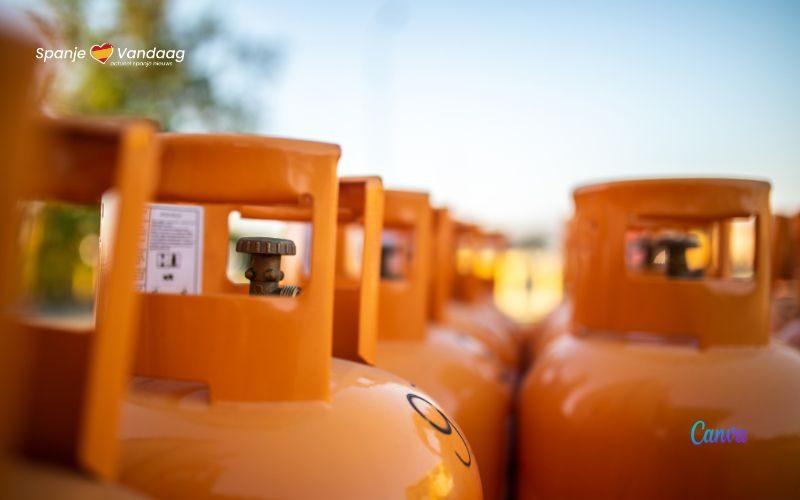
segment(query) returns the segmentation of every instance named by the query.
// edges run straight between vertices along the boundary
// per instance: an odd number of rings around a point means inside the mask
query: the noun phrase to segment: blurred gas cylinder
[[[571,335],[563,336],[546,350],[524,380],[520,397],[519,476],[519,498],[792,498],[800,491],[800,398],[800,353],[769,341],[770,242],[769,184],[758,181],[674,179],[618,182],[594,185],[575,190],[576,220],[574,309]]]
[[[507,437],[512,391],[502,366],[483,344],[466,334],[448,326],[428,324],[428,298],[430,283],[432,242],[431,223],[432,214],[428,194],[406,191],[385,191],[383,255],[381,266],[378,342],[376,366],[402,376],[432,395],[459,425],[474,451],[474,456],[463,456],[465,462],[480,468],[484,498],[503,498],[507,448]]]
[[[795,291],[796,284],[795,279],[797,252],[796,247],[797,243],[795,229],[795,218],[779,214],[773,216],[771,247],[772,255],[771,311],[770,331],[775,332],[780,331],[797,313],[796,303],[797,299]]]
[[[8,466],[14,463],[10,458],[17,430],[17,419],[20,413],[21,399],[25,391],[17,387],[25,377],[21,359],[24,355],[24,345],[18,335],[13,310],[21,292],[19,229],[20,224],[18,212],[24,175],[29,169],[35,136],[32,123],[38,107],[34,83],[38,75],[32,54],[40,43],[33,26],[26,26],[21,14],[16,14],[6,7],[0,7],[0,64],[4,69],[4,74],[0,81],[0,105],[3,115],[0,125],[0,182],[0,264],[3,274],[0,284],[0,341],[0,485],[7,483],[3,480],[10,474]]]
[[[118,472],[118,420],[130,368],[134,318],[138,313],[138,297],[131,285],[135,274],[140,227],[146,201],[150,199],[155,178],[154,129],[146,122],[38,118],[30,122],[25,148],[8,169],[2,169],[2,186],[13,189],[11,205],[2,200],[3,242],[12,246],[4,249],[0,265],[4,279],[2,331],[0,350],[3,356],[1,420],[3,437],[2,478],[1,498],[140,498],[126,489],[113,484]],[[54,270],[39,268],[28,251],[22,256],[20,241],[31,239],[31,217],[47,204],[99,205],[105,192],[114,191],[120,204],[116,222],[119,230],[103,244],[110,248],[98,278],[99,289],[92,313],[80,318],[37,306],[35,297],[22,297],[21,268],[37,276]],[[42,236],[35,250],[68,253],[72,248],[54,247],[59,240]]]
[[[454,221],[447,211],[436,211],[434,234],[438,239],[434,256],[436,270],[449,267],[453,270],[447,272],[452,275],[452,295],[444,306],[443,317],[437,321],[473,337],[486,345],[500,359],[507,371],[515,377],[520,368],[521,354],[520,345],[514,331],[516,325],[495,307],[493,295],[494,272],[499,254],[508,246],[505,237],[496,233],[483,233],[478,226]]]
[[[336,167],[340,152],[336,145],[239,135],[164,135],[159,137],[161,175],[156,198],[162,205],[152,206],[147,239],[162,245],[180,237],[191,251],[163,260],[173,281],[177,263],[192,270],[201,286],[178,289],[178,293],[145,293],[135,372],[124,413],[122,434],[122,480],[139,490],[160,498],[212,498],[225,497],[313,499],[324,498],[481,498],[480,477],[466,459],[471,453],[451,419],[426,394],[393,375],[361,364],[331,358],[337,205]],[[233,284],[226,275],[229,252],[229,215],[235,211],[254,219],[309,222],[313,234],[302,267],[309,271],[292,284],[284,283],[299,249],[291,240],[263,237],[238,239],[236,251],[249,254],[248,284]],[[156,251],[155,268],[159,269],[161,247],[146,243],[148,260]],[[172,215],[155,220],[155,209]]]
[[[526,367],[530,367],[546,348],[561,336],[567,333],[572,313],[572,292],[574,284],[575,255],[574,248],[574,229],[576,223],[573,217],[564,224],[563,238],[562,243],[563,261],[563,295],[561,303],[531,328],[524,332],[525,342],[525,359]]]
[[[800,349],[800,245],[798,241],[800,237],[800,213],[789,219],[791,226],[784,229],[791,234],[791,244],[790,248],[783,247],[781,256],[786,260],[782,260],[781,276],[784,280],[776,294],[781,292],[784,300],[788,297],[794,297],[794,307],[787,311],[782,311],[783,314],[791,318],[784,323],[777,326],[777,337],[796,348]],[[775,303],[773,298],[773,307],[776,307]],[[785,307],[785,301],[780,304]],[[785,279],[791,276],[791,279]],[[782,319],[783,315],[778,317]]]
[[[474,261],[472,273],[476,279],[477,286],[475,292],[475,298],[470,301],[474,304],[472,308],[479,317],[484,318],[488,324],[495,324],[501,327],[507,335],[512,334],[512,340],[519,340],[514,337],[520,329],[520,325],[503,313],[495,302],[495,280],[498,268],[509,247],[508,239],[505,234],[495,231],[486,231],[478,226],[478,247],[477,252],[474,256]]]
[[[447,323],[447,308],[452,299],[455,269],[454,262],[454,222],[447,208],[435,208],[433,212],[433,240],[429,278],[429,287],[428,318],[431,323],[428,328],[440,339],[459,342],[463,346],[467,345],[475,352],[484,357],[488,356],[501,369],[500,378],[513,396],[517,373],[513,367],[506,366],[485,339],[492,338],[493,331],[483,330],[473,325],[463,328]],[[476,454],[481,464],[482,477],[484,481],[484,495],[488,498],[506,498],[510,493],[508,474],[513,428],[513,401],[506,403],[506,433],[500,438],[487,433]]]
[[[488,323],[499,325],[503,330],[506,337],[511,336],[511,340],[517,341],[514,347],[518,350],[522,344],[522,335],[525,326],[513,319],[500,308],[496,299],[496,278],[505,258],[509,253],[509,243],[508,238],[504,233],[495,231],[486,231],[478,226],[478,251],[475,256],[473,273],[477,279],[477,298],[474,302],[473,309],[480,312],[481,317],[485,317]]]
[[[447,208],[435,208],[433,212],[433,242],[431,256],[431,269],[429,281],[429,319],[435,324],[471,337],[486,348],[502,367],[505,380],[514,387],[518,374],[518,348],[504,327],[509,319],[494,317],[503,314],[495,309],[494,303],[486,304],[481,300],[468,307],[454,299],[457,273],[456,266],[456,231],[458,227],[470,232],[470,236],[475,236],[479,230],[477,226],[460,224],[454,220]],[[479,278],[471,273],[465,280],[470,284],[470,292],[476,297],[482,296],[481,285],[491,289],[490,278]],[[496,267],[494,252],[485,257],[482,265],[484,269],[492,269]],[[505,247],[505,238],[498,236],[501,246]],[[475,263],[474,257],[468,256],[471,268]],[[477,244],[477,240],[466,238],[469,244]],[[491,297],[486,297],[487,301],[492,302]]]

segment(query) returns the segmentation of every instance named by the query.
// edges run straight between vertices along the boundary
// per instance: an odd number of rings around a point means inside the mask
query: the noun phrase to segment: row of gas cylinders
[[[0,258],[3,315],[0,377],[3,497],[16,498],[490,498],[796,498],[800,493],[800,354],[769,333],[794,339],[790,312],[770,326],[771,303],[791,301],[795,249],[771,221],[768,183],[747,180],[675,179],[619,182],[586,186],[574,191],[575,211],[564,233],[565,301],[533,328],[516,324],[494,307],[491,280],[474,272],[469,256],[500,254],[506,239],[452,218],[446,208],[432,207],[427,193],[384,189],[379,177],[337,178],[338,145],[245,135],[163,134],[147,121],[44,117],[30,93],[35,76],[32,40],[13,30],[0,30],[0,65],[9,70],[3,82],[0,139],[3,153]],[[21,311],[18,274],[25,261],[18,244],[26,203],[104,204],[94,321],[78,325]],[[237,239],[234,250],[247,259],[244,284],[229,280],[229,213],[254,219],[308,222],[312,237],[294,241],[267,234]],[[143,272],[178,265],[157,252],[192,244],[201,287],[178,294],[136,290]],[[782,258],[793,272],[779,278],[772,266]],[[358,244],[350,244],[353,227],[359,231]]]
[[[14,455],[24,459],[7,470],[12,496],[55,497],[65,494],[63,481],[54,482],[33,463],[69,466],[107,482],[75,481],[76,496],[86,495],[82,488],[102,488],[101,496],[136,493],[159,498],[251,497],[256,498],[502,498],[517,350],[512,348],[488,296],[487,284],[470,273],[455,278],[455,240],[494,247],[501,238],[453,221],[444,209],[433,210],[426,193],[384,190],[380,178],[336,178],[337,146],[292,140],[239,136],[158,134],[144,121],[107,122],[34,116],[21,143],[34,144],[8,172],[13,191],[3,219],[13,221],[2,270],[13,278],[25,257],[14,248],[26,203],[37,202],[103,203],[102,243],[94,321],[77,329],[56,317],[17,313],[4,316],[4,351],[18,363],[3,385],[18,392],[6,405]],[[202,207],[202,290],[198,293],[142,293],[135,288],[136,273],[148,272],[149,249],[156,243],[166,249],[184,228],[156,218],[155,210],[175,215]],[[264,219],[310,221],[314,235],[307,247],[309,271],[289,283],[289,265],[300,244],[269,236],[239,238],[235,250],[248,256],[245,285],[227,279],[228,214],[233,211]],[[362,231],[360,246],[347,247],[345,237],[354,225]],[[19,293],[12,287],[5,301],[13,313]],[[345,271],[354,260],[360,267],[355,275]],[[390,229],[395,236],[390,247],[383,234]]]

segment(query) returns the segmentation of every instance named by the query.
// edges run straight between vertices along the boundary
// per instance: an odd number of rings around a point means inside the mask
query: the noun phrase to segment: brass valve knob
[[[278,285],[285,276],[281,269],[281,255],[296,255],[296,248],[294,242],[286,239],[263,237],[244,237],[237,240],[236,251],[240,253],[246,253],[250,255],[250,261],[249,266],[245,273],[245,277],[250,281],[249,295],[262,295],[297,296],[301,291],[300,287],[291,285],[282,287]]]

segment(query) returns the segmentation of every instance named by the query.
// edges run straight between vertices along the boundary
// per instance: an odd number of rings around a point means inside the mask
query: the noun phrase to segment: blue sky
[[[599,179],[640,176],[721,175],[766,178],[773,181],[775,208],[800,210],[800,2],[530,2],[366,1],[348,2],[230,2],[225,14],[238,28],[276,42],[284,54],[278,79],[265,90],[270,112],[265,132],[333,141],[343,145],[342,174],[382,174],[388,186],[430,189],[437,201],[451,205],[462,215],[518,233],[534,230],[554,230],[570,209],[569,190],[577,184]]]
[[[520,235],[532,231],[556,231],[570,211],[570,190],[577,184],[610,178],[693,175],[752,177],[772,180],[775,208],[800,211],[800,2],[761,1],[579,2],[480,2],[431,0],[283,1],[229,0],[223,3],[178,0],[173,16],[176,22],[202,8],[212,9],[237,34],[274,44],[282,57],[275,79],[250,87],[262,95],[252,103],[264,110],[261,133],[333,141],[343,147],[342,175],[380,174],[389,187],[425,189],[464,216]]]

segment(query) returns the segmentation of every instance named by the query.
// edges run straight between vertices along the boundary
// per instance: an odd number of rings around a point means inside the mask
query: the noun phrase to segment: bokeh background
[[[772,182],[774,209],[794,213],[800,204],[800,1],[546,1],[356,0],[352,1],[162,0],[10,0],[12,5],[29,13],[48,34],[52,48],[86,47],[108,41],[118,46],[186,49],[185,62],[168,68],[114,68],[86,62],[48,63],[49,107],[56,112],[109,115],[132,114],[152,117],[168,130],[250,132],[336,142],[342,146],[341,175],[380,174],[388,187],[430,190],[436,203],[449,205],[458,216],[510,234],[515,247],[501,281],[526,290],[519,306],[530,319],[558,298],[558,251],[562,223],[570,215],[570,190],[581,183],[616,178],[667,176],[723,176],[763,178]]]

